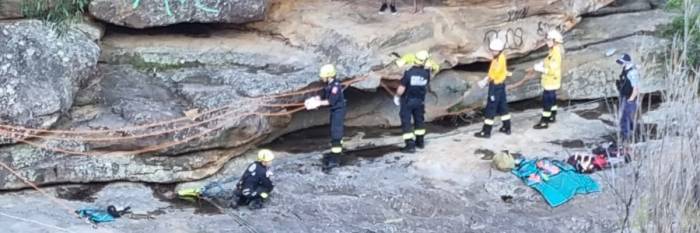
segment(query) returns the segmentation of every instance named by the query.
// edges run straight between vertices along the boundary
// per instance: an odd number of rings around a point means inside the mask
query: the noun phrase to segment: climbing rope
[[[158,151],[186,143],[213,133],[250,116],[269,117],[287,116],[305,109],[303,103],[279,103],[279,98],[301,97],[307,94],[320,91],[322,87],[275,95],[251,98],[236,102],[200,113],[161,122],[115,129],[97,130],[59,130],[37,129],[10,125],[0,124],[0,137],[22,143],[45,150],[60,153],[91,156],[117,153],[136,154]],[[97,150],[57,148],[48,144],[59,141],[79,143],[96,142],[110,142],[169,136],[175,137],[179,134],[187,134],[193,131],[200,131],[199,127],[205,130],[197,134],[174,140],[170,142],[132,150],[117,151],[113,150]],[[267,111],[244,111],[239,108],[248,106],[260,108],[272,108]],[[363,77],[344,81],[343,85],[347,86],[367,79],[369,77]]]
[[[31,223],[42,226],[48,228],[61,231],[63,232],[76,233],[78,233],[68,229],[59,227],[54,225],[51,225],[37,221],[29,219],[23,218],[0,212],[0,216],[2,216],[16,220]]]

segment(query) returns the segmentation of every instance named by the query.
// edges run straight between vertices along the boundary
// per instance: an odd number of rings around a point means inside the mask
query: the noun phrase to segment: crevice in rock
[[[168,26],[148,28],[144,29],[135,29],[116,25],[112,24],[106,24],[105,33],[105,37],[116,34],[141,35],[183,35],[200,38],[205,38],[210,37],[215,29],[215,25],[211,24],[195,23],[182,23]]]
[[[459,64],[451,68],[451,69],[459,71],[476,72],[488,72],[490,66],[490,62],[486,61],[482,62],[476,62],[468,64]]]
[[[618,9],[605,11],[606,8],[601,9],[601,10],[582,15],[581,17],[584,18],[598,18],[612,15],[623,14],[642,12],[655,11],[653,10],[659,9],[652,6],[650,8],[646,9]]]

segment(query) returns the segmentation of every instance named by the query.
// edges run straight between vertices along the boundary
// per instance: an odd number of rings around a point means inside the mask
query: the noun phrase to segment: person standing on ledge
[[[507,69],[507,60],[503,51],[505,48],[505,42],[497,38],[493,38],[489,44],[489,49],[494,58],[491,63],[488,73],[488,76],[478,83],[482,88],[488,85],[488,98],[485,110],[484,111],[485,118],[483,127],[481,131],[474,134],[475,137],[484,138],[490,138],[492,129],[494,124],[494,120],[496,116],[500,116],[503,126],[498,130],[510,136],[511,132],[511,116],[508,110],[508,105],[506,97],[506,91],[505,80],[510,74]]]
[[[535,129],[544,129],[548,128],[550,124],[555,122],[558,108],[556,104],[557,97],[556,92],[561,86],[561,80],[562,58],[563,50],[562,45],[563,41],[563,37],[559,31],[554,30],[547,32],[546,39],[547,45],[550,49],[549,53],[545,60],[537,64],[531,69],[529,73],[532,73],[533,70],[542,73],[541,78],[541,83],[543,90],[543,107],[542,116],[539,123],[532,127]]]
[[[417,147],[421,149],[425,146],[424,138],[426,131],[424,124],[425,104],[424,104],[430,80],[431,71],[431,67],[426,66],[430,56],[429,51],[421,51],[415,54],[415,59],[412,60],[413,66],[404,72],[400,85],[397,90],[396,95],[393,102],[400,107],[400,116],[403,135],[405,146],[401,151],[405,153],[414,153]],[[400,60],[399,63],[405,63],[405,61]],[[410,120],[413,119],[413,124]]]
[[[615,62],[622,66],[622,70],[616,83],[617,90],[619,91],[619,96],[620,122],[619,120],[621,134],[623,142],[631,142],[632,137],[634,130],[634,119],[637,109],[637,103],[639,92],[639,73],[629,54],[624,54]]]
[[[342,83],[336,78],[336,70],[333,64],[327,64],[322,67],[319,73],[320,79],[327,84],[320,96],[316,96],[308,99],[305,102],[305,106],[307,110],[315,109],[321,106],[330,106],[330,131],[331,153],[328,155],[324,155],[323,160],[324,169],[331,169],[340,165],[340,158],[339,158],[343,151],[342,140],[344,133],[344,123],[346,112],[346,101],[343,92],[344,91]]]

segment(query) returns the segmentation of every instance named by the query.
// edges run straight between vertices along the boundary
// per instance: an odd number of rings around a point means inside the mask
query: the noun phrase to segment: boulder
[[[89,10],[90,14],[99,19],[114,24],[134,28],[142,28],[164,26],[182,23],[226,23],[241,24],[260,20],[264,19],[268,6],[268,0],[239,0],[229,1],[207,0],[195,0],[191,1],[187,0],[176,1],[168,0],[135,0],[123,1],[101,0],[92,0],[89,6]]]
[[[398,79],[401,71],[393,66],[393,58],[388,54],[395,52],[402,54],[428,49],[444,70],[460,64],[466,64],[491,59],[486,46],[492,38],[499,38],[507,41],[507,47],[514,56],[522,56],[543,46],[541,40],[547,31],[551,29],[569,30],[580,20],[579,16],[596,10],[612,2],[612,0],[575,1],[570,0],[554,1],[531,1],[516,3],[509,1],[492,1],[477,3],[458,1],[449,1],[425,8],[425,14],[416,15],[407,13],[396,16],[377,15],[375,1],[361,1],[351,5],[341,1],[324,1],[308,0],[290,1],[274,0],[267,21],[251,24],[249,27],[275,36],[292,46],[299,47],[314,51],[327,61],[337,64],[345,76],[364,76],[371,72],[385,79]],[[309,8],[316,9],[308,12]]]
[[[19,18],[23,17],[23,15],[21,9],[22,0],[2,0],[4,1],[0,1],[0,19],[6,19]]]
[[[445,71],[465,64],[486,62],[490,58],[485,47],[491,39],[498,37],[507,41],[509,58],[523,57],[543,47],[541,39],[549,29],[569,30],[581,20],[580,16],[605,6],[613,0],[567,0],[553,1],[533,0],[515,4],[511,1],[492,1],[477,3],[448,1],[426,7],[426,13],[417,15],[381,16],[376,14],[376,1],[359,1],[355,4],[339,1],[302,0],[297,1],[271,0],[269,20],[232,29],[218,28],[207,35],[171,35],[130,30],[111,32],[101,40],[103,47],[98,74],[84,81],[85,86],[66,109],[70,118],[60,122],[57,128],[89,130],[116,129],[115,135],[130,135],[134,132],[122,132],[120,128],[165,121],[223,107],[228,109],[226,114],[195,129],[113,141],[42,141],[43,145],[80,151],[108,151],[106,156],[69,156],[35,150],[24,145],[4,148],[3,159],[38,184],[73,183],[96,181],[124,180],[168,183],[202,178],[218,171],[224,162],[251,147],[285,132],[324,124],[329,120],[325,109],[298,113],[292,117],[283,113],[295,108],[272,107],[268,104],[294,104],[316,92],[287,98],[264,99],[260,97],[320,87],[317,74],[319,67],[326,62],[336,64],[340,78],[369,78],[345,91],[349,104],[347,126],[398,126],[398,108],[392,104],[390,95],[379,86],[395,87],[402,70],[394,65],[389,52],[407,53],[428,48],[443,70],[433,81],[428,99],[428,119],[433,119],[463,108],[466,104],[459,107],[462,95],[475,101],[467,105],[481,104],[483,89],[475,89],[473,83],[482,77],[485,70],[475,69],[464,75],[459,71]],[[241,24],[263,16],[257,14],[239,22],[239,12],[254,6],[264,14],[268,2],[251,1],[219,2],[220,14],[215,14],[190,1],[94,1],[90,4],[90,13],[105,22],[137,28],[150,27],[185,22],[225,22],[232,16]],[[0,189],[21,188],[25,185],[5,173],[0,173]],[[162,145],[172,145],[145,153],[127,152]],[[259,113],[282,113],[278,116],[266,117]],[[31,158],[21,157],[29,153],[37,153]],[[514,93],[523,99],[529,95]],[[65,171],[57,164],[67,164]],[[182,141],[196,136],[194,140]]]
[[[50,127],[72,106],[74,97],[82,82],[93,73],[101,49],[91,40],[83,34],[71,28],[60,36],[49,26],[39,21],[33,20],[23,20],[17,22],[0,24],[0,43],[4,44],[0,50],[0,84],[0,117],[7,124],[36,128],[45,128]]]

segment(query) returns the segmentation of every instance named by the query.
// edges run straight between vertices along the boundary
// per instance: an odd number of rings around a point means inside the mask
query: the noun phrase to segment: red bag
[[[596,170],[602,170],[608,167],[608,162],[606,156],[601,154],[599,154],[594,156],[592,163]]]

